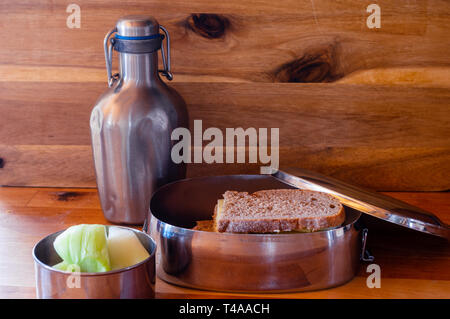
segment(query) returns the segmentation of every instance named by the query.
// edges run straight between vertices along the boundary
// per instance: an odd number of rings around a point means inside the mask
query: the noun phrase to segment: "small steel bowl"
[[[61,261],[53,246],[54,239],[63,231],[57,232],[47,236],[38,242],[33,249],[33,256],[35,263],[36,287],[37,298],[45,299],[50,298],[89,299],[115,299],[122,298],[126,299],[135,298],[154,298],[155,294],[155,258],[156,244],[150,236],[140,231],[131,228],[116,226],[106,226],[108,230],[113,227],[118,227],[133,231],[150,255],[147,259],[135,265],[125,268],[106,272],[92,273],[72,273],[59,270],[51,267]]]
[[[362,246],[361,226],[359,220],[362,213],[346,206],[346,219],[342,227],[310,233],[250,234],[221,233],[193,230],[196,221],[211,219],[216,202],[226,190],[254,192],[262,189],[294,188],[271,176],[263,175],[228,175],[186,179],[163,186],[151,197],[148,231],[158,244],[157,263],[157,275],[167,282],[187,287],[223,291],[262,292],[281,292],[314,290],[332,287],[345,283],[352,279],[359,269]]]

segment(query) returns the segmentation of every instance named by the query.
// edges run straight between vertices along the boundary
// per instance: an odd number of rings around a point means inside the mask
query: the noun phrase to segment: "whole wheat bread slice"
[[[256,192],[252,194],[245,192],[228,191],[223,194],[224,199],[220,208],[216,205],[213,218],[214,220],[214,230],[218,232],[251,233],[266,233],[296,231],[315,231],[327,228],[340,226],[345,220],[345,214],[344,209],[339,200],[329,194],[313,191],[294,189],[280,189],[278,190],[265,190]]]

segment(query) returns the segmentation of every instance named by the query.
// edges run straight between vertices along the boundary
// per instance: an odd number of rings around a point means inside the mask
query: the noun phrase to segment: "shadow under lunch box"
[[[278,171],[272,175],[237,175],[202,177],[180,180],[164,186],[154,193],[150,203],[149,222],[144,225],[144,231],[148,232],[157,243],[157,276],[170,283],[186,287],[220,291],[268,292],[306,291],[334,287],[350,281],[358,271],[361,260],[374,261],[365,247],[368,231],[361,226],[360,216],[364,213],[410,228],[449,239],[450,229],[432,214],[387,196],[365,190],[313,172],[296,168],[285,171]],[[311,233],[252,234],[222,233],[192,230],[197,221],[211,219],[215,205],[225,191],[230,190],[252,192],[267,189],[288,189],[298,188],[325,192],[336,196],[344,205],[346,216],[345,222],[339,227]]]

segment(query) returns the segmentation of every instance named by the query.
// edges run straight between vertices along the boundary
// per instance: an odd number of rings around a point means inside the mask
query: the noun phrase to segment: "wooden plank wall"
[[[203,127],[280,127],[280,165],[305,167],[357,184],[379,190],[450,190],[450,2],[443,0],[339,0],[260,0],[244,1],[170,0],[114,0],[3,0],[0,4],[0,169],[0,185],[95,187],[89,136],[89,116],[96,99],[106,87],[102,41],[105,34],[119,17],[126,14],[152,14],[169,30],[172,40],[172,63],[175,79],[172,84],[186,99],[191,119],[203,119]],[[191,164],[188,170],[189,176],[258,172],[258,164]],[[81,29],[66,28],[66,6],[76,2],[81,8]],[[377,3],[381,8],[381,29],[367,29],[367,5]]]

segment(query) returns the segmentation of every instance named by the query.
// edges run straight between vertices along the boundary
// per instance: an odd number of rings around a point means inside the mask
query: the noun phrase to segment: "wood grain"
[[[362,263],[358,275],[350,282],[340,287],[314,292],[278,294],[247,294],[212,292],[177,287],[156,279],[157,298],[431,298],[450,298],[450,247],[447,241],[383,222],[379,222],[373,218],[369,218],[364,221],[369,229],[368,245],[381,268],[381,289],[369,289],[366,285],[366,264]],[[35,298],[34,269],[31,254],[32,247],[38,240],[51,233],[79,223],[95,223],[108,224],[101,212],[96,191],[91,189],[75,188],[28,188],[0,187],[0,278],[0,298]],[[450,222],[450,193],[404,193],[386,193],[434,213],[443,221]]]
[[[95,187],[95,174],[93,170],[92,155],[90,146],[67,146],[49,145],[45,146],[27,145],[19,145],[15,146],[7,145],[0,145],[0,154],[4,161],[4,166],[0,171],[0,185],[14,185],[31,186],[35,185],[46,186],[57,186],[61,187],[77,185],[79,187]]]
[[[285,166],[302,166],[357,184],[379,190],[450,190],[449,156],[450,148],[450,65],[449,2],[442,0],[414,1],[377,1],[382,9],[382,28],[369,30],[366,26],[368,0],[289,0],[275,3],[269,0],[231,1],[168,1],[156,0],[99,1],[79,0],[82,17],[80,30],[66,28],[68,1],[7,0],[0,3],[0,35],[3,40],[0,52],[0,185],[95,187],[89,136],[89,117],[92,106],[106,87],[102,41],[105,34],[119,17],[126,14],[153,14],[172,34],[172,67],[175,74],[174,86],[186,99],[192,119],[202,119],[205,127],[280,127],[280,165]],[[189,167],[189,176],[258,172],[258,165],[195,165]]]
[[[194,119],[202,119],[204,128],[215,127],[222,129],[229,127],[280,127],[280,146],[354,147],[370,145],[374,147],[450,147],[450,112],[448,106],[450,102],[450,91],[442,88],[378,87],[359,85],[296,84],[174,83],[173,85],[186,100],[192,125]],[[0,84],[0,113],[7,115],[0,118],[0,134],[9,145],[90,145],[89,117],[92,108],[100,94],[106,89],[104,83],[97,83],[86,86],[82,83],[15,83],[5,82]],[[16,110],[12,114],[7,111]]]
[[[184,96],[189,107],[191,126],[194,119],[203,119],[203,128],[217,127],[224,131],[228,127],[280,127],[280,167],[299,166],[315,170],[354,183],[379,190],[450,190],[450,175],[449,164],[450,150],[449,91],[442,88],[376,87],[361,85],[318,84],[189,83],[174,83],[174,87]],[[100,82],[87,87],[80,83],[52,83],[30,82],[14,83],[2,82],[0,87],[5,93],[0,96],[0,112],[9,116],[0,117],[0,134],[7,144],[0,144],[0,157],[3,161],[3,166],[0,170],[0,184],[5,185],[94,187],[95,183],[90,145],[89,121],[90,111],[97,97],[105,88]],[[189,176],[239,173],[257,173],[260,165],[224,164],[192,164],[189,168]],[[18,111],[9,114],[11,106]]]
[[[423,190],[443,190],[450,188],[447,167],[450,157],[449,149],[423,149],[417,148],[407,149],[397,148],[380,150],[368,148],[328,148],[321,150],[288,147],[280,149],[281,167],[297,166],[320,172],[353,184],[362,186],[376,190],[408,190],[412,191]],[[0,170],[0,180],[3,185],[42,186],[52,185],[59,187],[67,187],[75,184],[81,187],[96,187],[90,146],[8,146],[0,145],[1,154],[7,159],[4,169]],[[259,174],[259,169],[262,164],[202,164],[188,164],[188,177],[227,174]]]
[[[118,17],[125,14],[148,13],[157,13],[159,21],[168,28],[172,35],[173,51],[173,69],[176,74],[195,76],[216,76],[261,82],[285,81],[304,82],[330,82],[357,71],[378,68],[422,66],[448,66],[449,35],[447,31],[449,3],[443,0],[413,1],[400,0],[395,2],[385,0],[377,2],[383,9],[383,24],[380,30],[370,30],[365,26],[367,15],[365,10],[370,1],[349,0],[336,2],[332,0],[310,1],[284,1],[275,5],[272,1],[250,1],[245,5],[232,1],[225,4],[218,1],[191,1],[187,4],[176,1],[169,4],[160,0],[147,1],[141,0],[122,2],[80,0],[76,3],[82,8],[82,24],[80,29],[72,30],[66,27],[66,2],[22,1],[3,1],[0,17],[2,24],[0,35],[6,41],[0,52],[2,64],[23,65],[88,67],[103,69],[104,63],[101,42],[106,32],[111,28]]]

